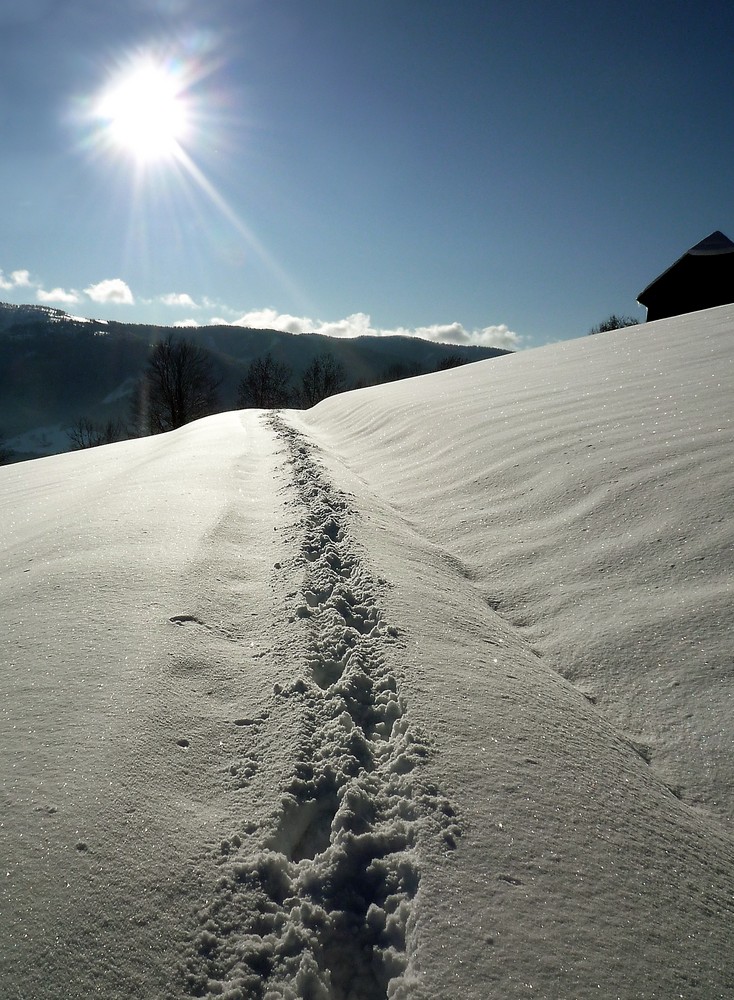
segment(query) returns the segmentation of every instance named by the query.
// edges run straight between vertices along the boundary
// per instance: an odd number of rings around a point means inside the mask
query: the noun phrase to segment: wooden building
[[[715,231],[690,249],[642,291],[638,297],[638,302],[647,308],[647,322],[734,302],[734,244],[721,231]]]

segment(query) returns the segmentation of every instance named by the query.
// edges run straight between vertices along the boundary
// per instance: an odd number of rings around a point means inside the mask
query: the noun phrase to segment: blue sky
[[[0,0],[0,301],[55,304],[76,315],[173,324],[224,321],[346,335],[362,332],[412,332],[449,341],[527,347],[583,334],[612,311],[645,318],[636,294],[679,255],[716,228],[734,238],[734,8],[729,0],[630,2],[422,0],[205,0]],[[101,96],[142,65],[155,65],[172,78],[187,124],[172,153],[143,163],[109,134],[111,124],[99,112]]]

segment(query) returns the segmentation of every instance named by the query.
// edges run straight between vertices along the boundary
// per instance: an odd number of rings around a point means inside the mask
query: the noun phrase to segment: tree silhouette
[[[589,330],[589,335],[593,335],[627,327],[637,325],[639,321],[635,318],[631,316],[622,316],[613,313],[606,319]]]
[[[66,432],[73,450],[80,450],[114,442],[125,437],[124,429],[115,421],[109,420],[104,423],[96,423],[85,417],[81,417]]]
[[[337,361],[332,352],[327,352],[315,357],[304,371],[301,380],[301,395],[304,405],[308,407],[315,405],[323,399],[342,391],[346,386],[346,372],[341,362]]]
[[[133,404],[133,417],[140,433],[159,433],[171,430],[216,411],[219,382],[213,375],[211,355],[208,351],[188,340],[175,339],[170,333],[166,338],[155,345],[148,360],[146,368],[138,385]]]
[[[292,401],[293,391],[291,384],[292,370],[287,364],[275,361],[269,353],[263,357],[258,357],[252,361],[238,387],[238,405],[243,408],[248,407],[269,408],[287,406]]]
[[[387,367],[383,372],[379,382],[386,383],[402,380],[420,375],[424,373],[422,368],[418,362],[412,361],[408,362],[395,362]]]
[[[438,372],[448,370],[465,365],[470,363],[469,359],[465,358],[458,354],[453,353],[444,357],[438,364],[435,370]]]

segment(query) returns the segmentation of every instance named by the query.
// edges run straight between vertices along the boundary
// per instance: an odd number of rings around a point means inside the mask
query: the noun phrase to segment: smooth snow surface
[[[210,997],[305,1000],[382,1000],[386,998],[708,998],[734,996],[734,749],[732,745],[732,616],[734,309],[724,307],[332,398],[307,413],[246,411],[208,418],[173,434],[0,468],[2,524],[2,704],[3,796],[2,994],[10,998]]]

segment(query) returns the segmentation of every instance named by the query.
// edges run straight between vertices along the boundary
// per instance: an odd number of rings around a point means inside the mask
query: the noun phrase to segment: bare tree
[[[305,406],[310,407],[327,397],[343,391],[346,386],[346,372],[343,365],[329,351],[315,357],[302,374],[301,385],[301,395]]]
[[[138,385],[133,403],[133,416],[139,433],[160,433],[178,428],[189,422],[215,412],[219,382],[213,375],[211,355],[207,350],[188,340],[175,338],[170,333],[166,338],[155,345],[148,360],[146,369]]]
[[[258,357],[251,362],[245,375],[238,386],[238,406],[243,407],[273,408],[289,405],[294,394],[291,384],[292,370],[287,364],[275,360],[268,354],[263,357]]]
[[[606,319],[589,330],[589,335],[593,335],[631,326],[638,325],[638,320],[631,316],[622,316],[613,313]]]
[[[125,437],[125,432],[119,423],[109,420],[104,423],[96,423],[85,417],[81,417],[66,432],[74,450],[79,450],[111,443]]]

